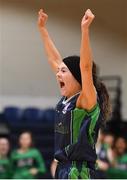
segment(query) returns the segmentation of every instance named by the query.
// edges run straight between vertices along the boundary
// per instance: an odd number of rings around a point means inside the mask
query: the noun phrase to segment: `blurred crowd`
[[[18,144],[18,148],[11,151],[11,146],[8,139],[4,137],[0,137],[0,179],[31,179],[40,177],[38,175],[43,178],[43,176],[46,172],[46,166],[42,155],[39,151],[39,150],[34,147],[33,142],[32,134],[29,132],[24,132],[20,134],[19,139],[17,143]],[[108,179],[126,179],[127,177],[127,143],[125,138],[121,136],[115,136],[111,133],[105,131],[105,130],[101,129],[99,133],[97,144],[96,143],[97,161],[98,170],[101,179],[103,178]],[[51,165],[51,173],[53,177],[57,166],[57,162],[53,161]]]
[[[115,136],[111,133],[105,131],[101,129],[99,133],[98,141],[96,145],[96,149],[98,157],[97,164],[102,178],[115,179],[122,179],[127,178],[127,143],[125,137],[121,136]]]
[[[34,148],[33,144],[33,140],[32,135],[30,132],[22,132],[19,137],[18,148],[10,152],[11,146],[8,139],[4,137],[0,137],[0,179],[30,179],[37,178],[40,173],[42,175],[46,173],[46,168],[44,160],[41,153],[40,153],[38,149]]]

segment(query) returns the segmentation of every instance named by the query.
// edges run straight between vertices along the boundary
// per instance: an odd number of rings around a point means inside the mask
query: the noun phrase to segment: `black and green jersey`
[[[36,168],[38,171],[38,173],[45,173],[46,170],[45,167],[44,161],[40,153],[37,149],[30,149],[25,153],[20,153],[16,150],[17,151],[12,152],[11,159],[11,163],[13,175],[11,176],[15,179],[30,179],[37,178],[31,174],[30,171],[31,168]]]
[[[10,162],[8,158],[0,158],[0,179],[9,179],[10,177]]]
[[[76,108],[76,102],[79,95],[80,94],[78,94],[67,100],[63,97],[56,107],[56,112],[55,133],[55,159],[59,160],[59,165],[56,172],[56,178],[68,178],[72,179],[79,178],[85,179],[83,178],[96,178],[95,168],[96,158],[97,158],[95,148],[95,144],[97,139],[100,122],[101,118],[99,104],[97,104],[94,108],[89,111],[82,109]]]
[[[113,179],[127,179],[127,154],[125,154],[121,156],[116,159],[116,167],[114,168],[109,168],[107,172],[108,178]]]

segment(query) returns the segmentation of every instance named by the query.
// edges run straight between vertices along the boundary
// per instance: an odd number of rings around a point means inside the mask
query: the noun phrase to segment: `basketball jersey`
[[[107,177],[110,179],[127,179],[127,153],[123,154],[122,156],[118,157],[117,157],[115,161],[116,161],[116,163],[115,167],[110,167],[107,171]]]
[[[84,109],[80,109],[76,107],[76,103],[77,99],[78,98],[80,93],[79,93],[67,100],[66,100],[64,96],[57,105],[56,108],[55,132],[55,159],[59,161],[60,164],[65,164],[61,167],[67,166],[66,167],[67,172],[63,171],[62,172],[60,176],[57,177],[60,178],[88,178],[90,177],[89,170],[87,169],[91,169],[95,170],[95,164],[97,156],[96,157],[95,144],[97,139],[101,117],[100,108],[98,103],[97,102],[96,106],[89,111]],[[58,170],[57,173],[59,173]]]
[[[11,156],[11,161],[13,176],[14,179],[32,179],[37,177],[35,176],[30,173],[30,169],[32,168],[36,168],[38,171],[38,173],[45,173],[45,165],[42,157],[40,153],[37,149],[30,149],[25,153],[20,153],[17,151],[13,151],[12,155]]]
[[[10,177],[10,163],[8,158],[0,158],[0,179],[9,179]]]

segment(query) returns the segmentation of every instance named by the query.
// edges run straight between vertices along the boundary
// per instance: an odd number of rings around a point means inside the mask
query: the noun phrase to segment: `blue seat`
[[[4,114],[3,112],[5,120],[11,125],[16,125],[20,123],[21,123],[22,119],[22,110],[20,108],[16,107],[6,107],[4,110]]]
[[[55,110],[53,109],[47,109],[44,111],[44,115],[43,118],[46,123],[54,123],[55,115]]]
[[[43,111],[37,108],[31,107],[29,108],[27,108],[24,110],[23,117],[26,123],[29,125],[31,124],[32,126],[32,124],[41,123],[43,115]]]

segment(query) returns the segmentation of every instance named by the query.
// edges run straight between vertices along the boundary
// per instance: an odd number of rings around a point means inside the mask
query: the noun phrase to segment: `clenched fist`
[[[88,9],[85,13],[85,14],[82,19],[81,24],[81,26],[82,30],[87,29],[88,29],[90,25],[95,17],[93,13],[92,13],[90,9]]]
[[[49,16],[45,13],[44,12],[41,8],[40,11],[38,13],[38,24],[39,28],[41,28],[45,27],[48,17]]]

